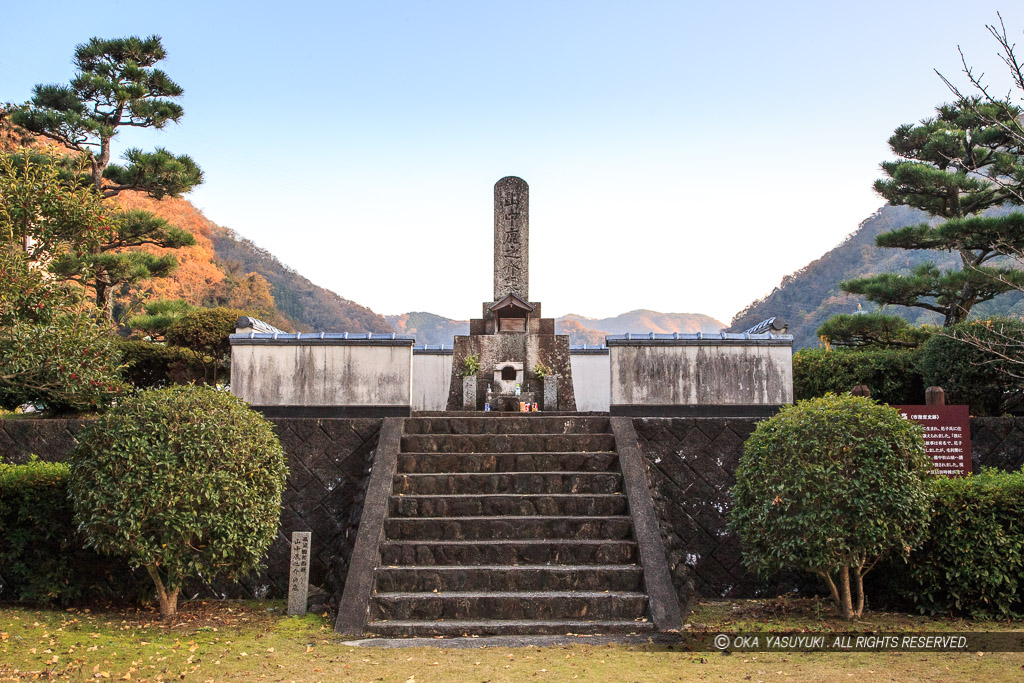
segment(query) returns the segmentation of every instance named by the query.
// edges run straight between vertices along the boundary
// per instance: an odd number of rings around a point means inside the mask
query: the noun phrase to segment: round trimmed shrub
[[[202,386],[187,385],[143,391],[124,400],[79,436],[80,444],[71,455],[71,489],[76,519],[89,545],[102,552],[125,556],[133,567],[144,567],[154,582],[164,619],[174,616],[182,581],[201,574],[208,580],[220,575],[234,580],[256,569],[277,532],[281,498],[287,475],[285,456],[270,424],[242,401],[228,393]]]
[[[773,417],[760,423],[746,442],[733,489],[734,506],[730,516],[730,528],[739,534],[745,565],[765,576],[788,568],[814,572],[824,579],[843,618],[859,618],[864,606],[863,576],[883,557],[893,552],[905,555],[924,540],[931,501],[931,464],[925,453],[921,427],[899,415],[896,410],[862,397],[830,394],[785,407]]]

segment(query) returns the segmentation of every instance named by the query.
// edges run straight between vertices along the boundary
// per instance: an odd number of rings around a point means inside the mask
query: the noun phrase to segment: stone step
[[[511,518],[488,516],[476,517],[445,517],[393,518],[385,520],[385,537],[390,540],[467,540],[560,539],[564,538],[583,539],[629,539],[633,533],[629,516],[523,516]]]
[[[406,434],[401,437],[401,452],[410,453],[504,453],[527,452],[605,452],[615,450],[614,434],[559,434],[533,433],[531,434]]]
[[[645,593],[636,592],[570,591],[525,592],[376,593],[371,602],[371,619],[406,620],[424,619],[428,620],[451,619],[470,620],[493,619],[523,620],[568,619],[627,620],[646,617],[648,599]]]
[[[607,494],[476,494],[442,495],[396,495],[389,499],[389,517],[454,517],[500,515],[519,516],[542,515],[618,515],[627,513],[627,497],[621,493]]]
[[[403,541],[383,540],[380,545],[380,567],[398,566],[483,565],[531,565],[550,564],[573,565],[610,565],[633,564],[637,562],[637,544],[631,540],[596,540],[551,539],[547,540],[475,540],[453,541]]]
[[[530,635],[553,635],[644,634],[654,630],[654,624],[646,620],[610,620],[606,621],[592,620],[507,620],[486,619],[480,620],[415,621],[407,620],[390,620],[370,621],[367,626],[367,633],[391,637],[412,636],[447,636],[452,637],[477,635],[481,636]]]
[[[392,494],[481,494],[512,493],[531,494],[554,493],[616,493],[622,490],[621,474],[617,472],[536,472],[532,473],[507,473],[397,474],[394,479]]]
[[[404,434],[524,434],[543,433],[558,434],[581,433],[608,433],[610,424],[608,417],[538,416],[508,417],[498,420],[487,417],[415,417],[407,419],[404,424]]]
[[[643,591],[643,571],[638,565],[516,565],[510,566],[432,566],[378,567],[375,571],[375,589],[381,592],[420,592],[465,590],[469,588],[479,591],[543,591],[547,590],[624,591]]]
[[[538,453],[518,452],[514,453],[401,453],[398,459],[398,472],[413,473],[435,473],[462,472],[466,473],[487,472],[585,471],[618,471],[618,460],[615,452],[544,452]]]

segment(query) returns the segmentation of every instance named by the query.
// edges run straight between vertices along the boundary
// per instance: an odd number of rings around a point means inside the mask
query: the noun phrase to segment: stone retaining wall
[[[807,583],[798,577],[783,577],[772,583],[760,582],[744,570],[736,538],[726,532],[729,492],[744,440],[756,426],[756,418],[638,418],[634,419],[675,585],[679,593],[711,597],[747,597],[778,594]],[[283,501],[280,533],[268,553],[266,570],[237,584],[211,586],[214,593],[235,597],[283,596],[287,590],[290,535],[293,531],[312,531],[311,583],[332,595],[341,593],[362,509],[362,501],[382,419],[336,419],[282,418],[272,420],[287,455],[290,474]],[[0,462],[23,463],[33,454],[50,461],[63,461],[87,421],[59,419],[0,419]],[[983,465],[1013,471],[1024,465],[1024,418],[973,418],[971,432],[975,472]]]
[[[817,590],[818,586],[800,576],[783,576],[772,582],[760,581],[744,569],[737,539],[726,531],[726,516],[730,506],[729,491],[734,481],[733,473],[741,455],[743,442],[753,430],[758,420],[754,418],[636,418],[634,422],[647,468],[649,481],[675,586],[680,595],[695,594],[705,598],[774,596],[804,586]],[[971,418],[973,468],[976,473],[983,466],[1012,471],[1024,466],[1024,418]]]
[[[290,475],[283,497],[279,533],[268,552],[265,570],[238,583],[218,582],[211,586],[197,586],[190,589],[223,597],[282,597],[287,594],[291,532],[312,531],[310,583],[332,595],[339,594],[346,575],[360,517],[368,472],[373,460],[382,419],[335,419],[282,418],[270,419],[286,453]],[[75,436],[90,422],[85,420],[49,419],[0,419],[0,462],[21,464],[34,454],[47,461],[63,461],[76,443]]]

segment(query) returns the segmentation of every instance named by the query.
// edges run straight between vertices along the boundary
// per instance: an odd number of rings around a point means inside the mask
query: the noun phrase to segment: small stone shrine
[[[569,336],[555,334],[554,318],[541,318],[541,303],[529,301],[529,185],[519,177],[510,176],[501,179],[494,185],[494,280],[493,301],[483,303],[482,318],[470,320],[470,335],[455,337],[451,379],[447,409],[451,411],[469,408],[482,411],[489,402],[492,411],[520,411],[520,404],[537,404],[542,411],[576,411],[576,404],[571,373]],[[475,375],[475,398],[464,393],[464,373],[467,357],[475,356],[480,366]]]

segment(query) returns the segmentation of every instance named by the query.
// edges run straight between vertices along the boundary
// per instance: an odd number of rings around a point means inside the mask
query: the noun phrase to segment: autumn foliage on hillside
[[[181,299],[195,306],[237,308],[287,331],[391,332],[392,328],[385,319],[370,310],[316,285],[281,263],[270,253],[239,237],[232,230],[216,225],[186,199],[169,197],[157,200],[141,192],[125,191],[108,200],[126,210],[144,210],[195,236],[196,245],[170,250],[152,246],[138,248],[157,255],[173,252],[178,264],[170,276],[143,281],[130,292],[120,291],[116,298],[123,318],[137,313],[144,302],[166,299]],[[0,152],[16,152],[27,149],[58,154],[73,154],[70,150],[60,148],[11,126],[6,120],[6,112],[0,107]]]

